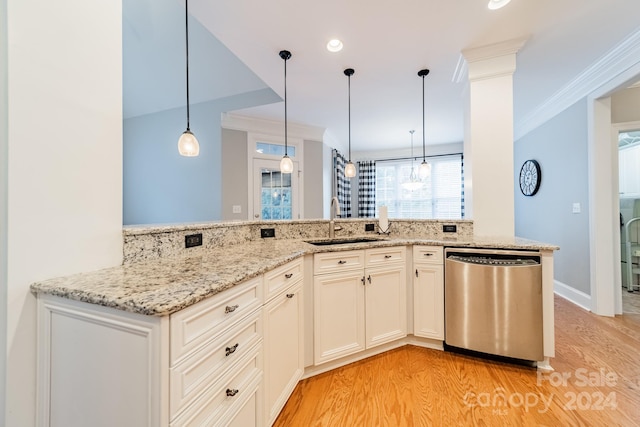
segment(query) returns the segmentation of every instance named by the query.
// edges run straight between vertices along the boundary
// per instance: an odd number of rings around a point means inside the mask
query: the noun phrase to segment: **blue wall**
[[[587,102],[585,98],[518,140],[514,148],[516,193],[515,198],[515,230],[517,236],[555,244],[561,247],[554,255],[554,279],[590,295],[590,272],[588,196],[588,151]],[[519,190],[519,173],[522,163],[528,159],[536,159],[541,167],[542,179],[539,192],[531,197],[525,197]],[[581,203],[581,213],[577,214],[572,213],[572,203]]]
[[[220,112],[205,105],[191,106],[191,129],[200,142],[200,155],[196,157],[183,157],[178,154],[177,141],[186,126],[186,109],[179,108],[124,120],[123,175],[123,221],[125,225],[203,221],[208,221],[220,218],[221,189],[220,130]]]

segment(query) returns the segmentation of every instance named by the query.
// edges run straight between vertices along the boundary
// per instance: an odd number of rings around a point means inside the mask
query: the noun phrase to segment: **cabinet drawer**
[[[235,326],[227,333],[222,336],[211,341],[184,359],[178,364],[170,369],[170,418],[172,419],[180,412],[197,396],[211,384],[217,381],[261,339],[262,333],[262,318],[259,310]]]
[[[171,344],[171,366],[175,364],[189,352],[204,344],[218,333],[229,328],[232,324],[248,315],[262,305],[263,297],[262,277],[260,276],[205,300],[171,315],[170,324]]]
[[[262,378],[262,357],[259,345],[252,349],[251,353],[237,364],[232,371],[228,371],[227,375],[202,392],[192,404],[182,413],[171,422],[171,427],[196,426],[211,426],[224,425],[224,420],[236,411],[240,410],[243,404],[250,395],[255,393],[256,386]]]
[[[400,247],[393,247],[383,248],[367,249],[365,255],[365,260],[367,267],[390,264],[391,263],[404,263],[406,256],[405,257],[406,250],[404,246]]]
[[[290,262],[265,274],[264,278],[265,294],[265,302],[266,302],[289,286],[303,279],[303,270],[302,259],[298,259]]]
[[[413,246],[413,262],[421,262],[437,264],[443,264],[443,247],[439,246]]]
[[[337,272],[364,268],[364,250],[358,250],[354,251],[345,251],[326,253],[314,254],[314,275],[328,273],[333,273]]]

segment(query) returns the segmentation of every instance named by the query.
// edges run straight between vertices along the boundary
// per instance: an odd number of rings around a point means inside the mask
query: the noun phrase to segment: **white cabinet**
[[[264,386],[265,408],[267,425],[271,425],[275,420],[296,386],[304,371],[304,340],[303,309],[304,305],[301,260],[296,262],[295,270],[300,272],[298,279],[287,287],[282,287],[281,293],[275,295],[264,307],[264,326],[265,376]],[[288,271],[281,274],[289,275]],[[288,280],[294,278],[290,276]]]
[[[82,427],[89,426],[161,426],[225,425],[262,426],[264,412],[261,388],[263,377],[263,333],[262,329],[263,277],[259,276],[168,316],[146,316],[52,296],[38,295],[38,426]]]
[[[386,343],[406,336],[406,286],[405,247],[393,247],[364,250],[316,254],[314,260],[314,361],[316,365]]]
[[[640,197],[640,145],[637,145],[629,147],[624,147],[619,150],[619,186],[620,196],[625,198]]]
[[[414,334],[416,336],[440,340],[444,340],[444,283],[443,260],[443,248],[438,246],[413,246],[413,266],[415,271],[413,276]]]

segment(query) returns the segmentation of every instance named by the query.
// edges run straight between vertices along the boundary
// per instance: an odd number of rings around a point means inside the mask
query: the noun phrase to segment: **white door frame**
[[[275,160],[280,161],[281,157],[256,152],[256,142],[264,142],[274,144],[284,145],[284,138],[281,136],[249,132],[247,136],[247,153],[248,193],[247,216],[249,221],[262,220],[254,218],[254,196],[255,190],[254,185],[255,181],[254,174],[254,164],[256,159]],[[293,221],[304,217],[304,176],[303,172],[304,166],[304,153],[303,138],[289,137],[287,141],[289,147],[295,147],[295,157],[291,156],[294,166],[297,171],[297,189],[296,193],[297,197],[297,216],[294,216]]]
[[[611,316],[622,313],[621,302],[621,281],[619,269],[620,264],[618,172],[617,144],[611,144],[612,131],[610,97],[613,92],[628,87],[640,74],[640,60],[632,66],[619,73],[587,97],[588,117],[589,203],[590,263],[591,311],[598,315]]]

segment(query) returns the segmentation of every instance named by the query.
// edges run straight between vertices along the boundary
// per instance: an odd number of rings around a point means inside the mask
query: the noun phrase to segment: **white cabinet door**
[[[365,318],[363,273],[362,270],[314,276],[314,360],[316,365],[348,355],[365,349]]]
[[[414,335],[433,339],[444,340],[444,281],[443,266],[436,264],[419,264],[417,263],[413,265],[415,269],[414,280],[414,293],[413,297],[414,303]]]
[[[366,314],[366,349],[397,339],[405,337],[407,333],[406,308],[406,270],[404,264],[393,267],[373,268],[366,270],[365,296],[366,300],[365,310]]]
[[[264,307],[265,383],[264,381],[266,415],[267,425],[271,425],[286,402],[304,371],[303,302],[302,282],[300,281],[275,298]]]

